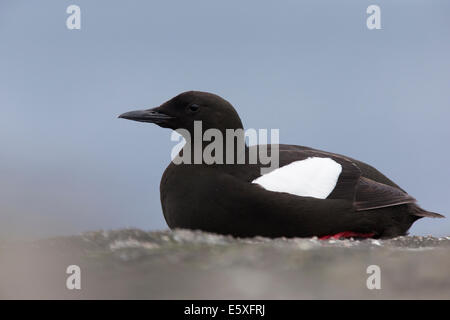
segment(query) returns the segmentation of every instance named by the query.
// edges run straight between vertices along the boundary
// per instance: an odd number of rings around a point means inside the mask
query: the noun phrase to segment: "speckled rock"
[[[260,237],[240,239],[197,231],[183,230],[147,232],[135,229],[87,232],[79,236],[62,237],[26,242],[0,242],[0,298],[49,298],[92,299],[96,298],[171,299],[235,299],[324,299],[328,298],[353,299],[418,299],[450,299],[450,236],[441,238],[412,236],[400,237],[388,240],[330,240],[322,241],[315,238],[269,239]],[[67,290],[66,285],[66,267],[74,264],[81,267],[81,290]],[[366,283],[369,276],[366,269],[372,265],[379,265],[381,273],[381,289],[368,289]]]

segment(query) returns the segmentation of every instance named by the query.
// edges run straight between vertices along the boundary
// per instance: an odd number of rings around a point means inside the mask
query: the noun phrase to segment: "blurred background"
[[[170,131],[151,125],[116,119],[120,113],[139,108],[153,107],[186,90],[210,91],[222,96],[236,107],[246,128],[280,128],[280,143],[300,144],[347,155],[372,164],[419,200],[420,205],[428,210],[450,215],[449,125],[450,107],[450,2],[444,0],[350,1],[211,1],[205,0],[177,1],[47,0],[37,1],[1,0],[0,9],[0,239],[23,239],[73,234],[88,230],[134,227],[148,230],[167,229],[159,203],[159,180],[170,159],[171,148],[177,143],[170,141]],[[423,219],[414,224],[410,234],[449,235],[450,219]],[[371,3],[381,6],[381,30],[368,30],[366,9]],[[71,3],[81,7],[81,30],[68,30],[66,9]]]

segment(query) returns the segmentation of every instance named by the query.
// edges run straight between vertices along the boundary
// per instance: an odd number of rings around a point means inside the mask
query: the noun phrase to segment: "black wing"
[[[355,208],[359,211],[399,205],[401,204],[412,203],[416,202],[416,199],[399,189],[362,177],[359,178],[356,190],[356,198],[354,204]]]
[[[337,182],[335,187],[327,199],[343,199],[351,201],[356,211],[368,210],[416,202],[416,200],[394,184],[395,185],[388,185],[362,176],[360,167],[352,160],[344,156],[336,154],[304,147],[285,145],[280,145],[280,167],[295,161],[303,160],[309,157],[325,157],[330,158],[339,163],[342,167],[342,171]]]

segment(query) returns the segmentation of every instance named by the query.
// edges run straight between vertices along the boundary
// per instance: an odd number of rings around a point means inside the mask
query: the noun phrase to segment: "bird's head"
[[[152,109],[132,111],[121,114],[119,118],[137,121],[154,123],[164,128],[179,129],[186,129],[192,136],[194,133],[194,121],[201,121],[203,130],[214,128],[219,130],[224,133],[226,129],[242,129],[242,123],[236,111],[230,103],[217,95],[211,93],[196,91],[189,91],[180,94],[171,99],[160,106]]]

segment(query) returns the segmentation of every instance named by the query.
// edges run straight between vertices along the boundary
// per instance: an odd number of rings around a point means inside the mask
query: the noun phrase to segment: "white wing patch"
[[[339,177],[342,171],[342,166],[331,158],[310,157],[304,160],[296,161],[263,175],[251,182],[258,184],[268,191],[284,192],[300,196],[306,196],[324,199],[332,192],[336,185]]]

